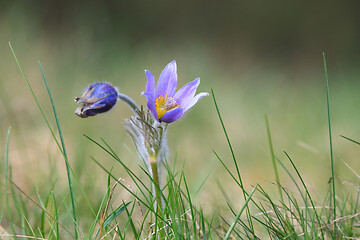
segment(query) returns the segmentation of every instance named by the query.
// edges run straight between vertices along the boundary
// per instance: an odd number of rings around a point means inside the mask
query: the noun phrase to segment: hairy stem
[[[158,162],[157,157],[150,157],[149,160],[152,172],[153,179],[154,183],[155,195],[157,204],[157,211],[158,219],[161,220],[162,218],[162,206],[161,193],[159,177],[157,163],[158,165]],[[159,229],[160,227],[159,233],[160,239],[162,239],[164,234],[163,230],[161,229],[162,227],[161,221],[159,224]]]
[[[138,110],[139,112],[139,107],[137,105],[135,101],[126,95],[121,93],[118,93],[118,100],[121,100],[128,104],[132,110],[133,110],[136,114]]]

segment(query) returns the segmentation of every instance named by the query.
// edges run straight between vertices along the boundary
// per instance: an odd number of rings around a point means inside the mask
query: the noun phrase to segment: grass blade
[[[8,211],[8,216],[11,228],[15,236],[16,234],[16,233],[13,225],[11,211],[10,213],[9,196],[9,163],[8,159],[9,145],[9,140],[11,129],[11,127],[9,127],[6,139],[5,150],[4,161],[5,159],[5,193],[6,203],[6,207]]]
[[[240,187],[243,191],[243,195],[245,201],[246,198],[246,194],[247,195],[243,185],[243,182],[241,177],[240,172],[236,159],[232,146],[230,139],[228,135],[223,121],[215,98],[215,93],[214,95],[213,89],[211,89],[211,93],[213,98],[213,100],[219,119],[225,135],[226,139],[232,155],[233,160],[236,170],[237,174],[239,179]],[[251,217],[250,209],[248,207],[247,209],[247,213],[250,226],[253,233],[254,238],[256,237]]]
[[[314,214],[315,214],[319,225],[321,225],[321,222],[318,214],[317,214],[315,206],[307,187],[304,181],[299,172],[294,163],[290,157],[287,153],[288,152],[284,152],[288,159],[292,165],[302,184],[306,192],[307,196],[308,196],[313,209],[314,209]],[[324,240],[324,234],[321,228],[322,239],[323,238]],[[306,200],[303,201],[306,202]]]
[[[333,204],[333,215],[334,221],[336,218],[336,203],[335,174],[334,167],[333,150],[332,141],[331,124],[330,103],[329,92],[329,88],[327,70],[325,55],[325,53],[323,53],[324,70],[326,86],[327,102],[328,122],[329,138],[330,152],[331,164],[332,184],[332,204],[330,202],[330,206]],[[334,222],[334,239],[336,239],[336,222]]]
[[[59,228],[58,217],[58,211],[55,197],[54,193],[52,190],[52,194],[54,205],[54,210],[55,216],[56,222],[55,220],[56,228],[56,239],[59,240],[60,238]]]
[[[22,75],[30,91],[32,96],[35,101],[40,112],[47,125],[47,126],[51,133],[53,138],[55,141],[62,154],[64,154],[56,137],[55,136],[54,132],[51,127],[49,122],[37,99],[33,90],[25,74],[11,45],[9,41],[9,46],[15,60]]]
[[[37,202],[33,199],[26,193],[17,185],[10,179],[9,179],[12,186],[14,187],[22,194],[33,203],[43,211],[51,218],[59,224],[59,226],[60,226],[73,237],[74,237],[68,229],[63,225],[45,209]],[[30,228],[30,224],[28,222],[29,226]]]
[[[222,127],[227,141],[228,145],[230,149],[231,154],[234,161],[235,166],[239,179],[242,188],[243,186],[242,180],[239,169],[234,152],[228,135],[223,121],[217,104],[213,90],[211,88],[211,91],[213,99],[218,116]]]
[[[360,142],[354,140],[345,136],[341,135],[339,136],[344,137],[342,138],[346,139],[350,141],[359,145],[360,145]]]
[[[284,202],[281,186],[278,172],[275,158],[272,141],[270,129],[269,124],[268,116],[266,114],[265,117],[266,127],[267,131],[269,144],[271,156],[273,166],[274,170],[275,177],[277,184],[280,197],[282,203],[283,202]]]
[[[196,218],[193,204],[192,203],[190,194],[188,186],[185,178],[184,173],[183,174],[184,178],[183,176],[184,183],[186,190],[189,203],[189,205],[191,213],[192,220],[194,235],[193,234],[194,239],[197,239],[196,222]]]
[[[70,166],[68,159],[66,151],[65,144],[62,133],[61,129],[56,110],[51,93],[42,67],[40,61],[38,61],[38,62],[43,78],[51,103],[53,110],[54,115],[56,122],[61,144],[64,158],[66,166],[68,181],[72,206],[73,218],[75,226],[74,225],[75,233],[75,239],[79,238],[78,237],[77,226],[77,221],[75,207],[74,193],[73,191],[71,178],[71,174],[69,164]]]
[[[224,238],[224,240],[230,239],[229,238],[236,225],[239,220],[240,217],[242,213],[248,205],[249,202],[256,189],[258,185],[256,185],[250,193],[242,207],[236,217],[234,221],[230,227]]]
[[[40,62],[39,63],[42,74],[49,94],[51,101],[53,107],[54,113],[58,127],[59,132],[61,141],[62,141],[62,145],[61,147],[51,127],[49,122],[42,109],[28,80],[25,74],[15,53],[9,41],[9,46],[15,60],[26,83],[31,93],[31,94],[37,105],[39,110],[41,113],[52,135],[52,136],[61,152],[65,159],[67,171],[68,173],[68,178],[70,177],[69,168],[69,167],[65,150],[65,146],[63,141],[62,134],[55,109],[49,89],[42,69]],[[69,184],[73,208],[73,214],[75,226],[75,237],[77,240],[77,226],[76,222],[75,205],[73,197],[73,193],[71,184],[71,180],[70,179]]]
[[[125,204],[124,202],[121,206],[120,206],[113,212],[107,217],[103,224],[103,228],[107,227],[111,222],[115,219],[124,211],[127,206],[131,204],[131,201]]]

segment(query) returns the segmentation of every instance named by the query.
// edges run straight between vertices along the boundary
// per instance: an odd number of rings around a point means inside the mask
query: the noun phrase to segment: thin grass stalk
[[[341,135],[339,136],[344,137],[342,138],[346,139],[350,141],[359,145],[360,145],[360,142],[354,140],[345,136]]]
[[[134,182],[137,186],[139,190],[143,193],[143,192],[135,179],[136,178],[146,190],[150,193],[152,193],[151,192],[141,180],[128,168],[126,166],[119,158],[115,153],[111,147],[106,143],[104,139],[101,140],[105,143],[104,144],[110,149],[108,150],[94,140],[89,137],[85,135],[84,136],[86,137],[104,150],[109,154],[122,165]],[[160,199],[161,200],[165,201],[165,205],[168,205],[166,198],[162,191],[161,192],[160,186],[159,177],[157,177],[158,181],[156,184],[158,187]],[[148,175],[150,180],[153,184],[155,183],[154,179],[149,175],[147,171],[140,166],[140,167],[144,172],[144,173]],[[132,192],[129,192],[132,194],[141,202],[147,207],[149,206],[145,204],[145,203]],[[158,215],[161,219],[162,220],[164,221],[162,215]],[[158,161],[156,156],[155,158],[154,156],[154,160]],[[159,201],[159,200],[157,198],[153,201]],[[156,165],[156,170],[158,173],[157,167]],[[150,203],[151,206],[154,203]],[[152,160],[148,161],[151,163]],[[166,185],[163,187],[166,188]],[[159,205],[162,206],[162,204]],[[168,225],[166,221],[165,222]],[[104,168],[103,169],[106,171]],[[154,212],[155,214],[155,209]]]
[[[332,184],[332,191],[333,197],[332,195],[333,209],[333,213],[334,221],[336,218],[336,203],[335,174],[334,166],[333,151],[332,141],[331,124],[330,104],[329,89],[328,78],[326,61],[325,57],[325,53],[323,53],[324,72],[325,76],[326,87],[327,103],[328,122],[329,138],[330,151],[331,163]],[[334,222],[334,240],[336,237],[336,222]],[[331,202],[330,205],[331,207]]]
[[[129,212],[127,208],[125,208],[126,214],[127,212],[128,220],[134,235],[134,239],[138,239],[140,234],[142,233],[140,231],[139,234],[136,230],[135,224],[134,223],[132,219],[133,212],[135,208],[136,204],[136,203],[135,201],[131,210],[131,212]],[[123,202],[122,200],[123,204],[124,206],[125,204],[124,200]]]
[[[237,231],[237,230],[235,227],[232,232],[235,233],[233,234],[237,236],[233,237],[235,239],[239,239],[243,240],[244,238],[241,236],[246,236],[246,234],[242,232]],[[225,223],[225,224],[229,229],[231,226],[232,225],[228,222],[226,220],[223,216],[220,215],[221,220]],[[225,229],[225,225],[222,230],[224,231]],[[250,239],[249,237],[246,239]],[[224,237],[223,239],[225,239]]]
[[[213,99],[214,104],[222,127],[230,149],[235,167],[238,175],[240,186],[243,191],[243,195],[245,201],[246,198],[246,193],[244,188],[243,183],[238,165],[236,159],[229,136],[228,135],[223,121],[217,104],[214,93],[213,89],[211,89],[211,92]],[[247,207],[246,207],[248,219],[254,238],[256,237],[251,217],[250,209]]]
[[[100,144],[94,140],[89,137],[85,135],[83,135],[87,138],[92,142],[98,146],[106,152],[121,164],[132,179],[136,184],[135,178],[146,188],[145,184],[128,168],[126,166],[123,162],[122,163],[118,157],[114,155]],[[140,203],[141,203],[147,208],[151,209],[151,212],[155,213],[155,211],[149,207],[153,204],[152,203],[148,204],[145,202],[131,191],[129,188],[120,182],[118,183],[132,195],[138,199]],[[104,170],[108,173],[109,173],[105,168],[101,168]],[[149,193],[152,191],[148,190]],[[116,180],[116,179],[114,176],[113,178]],[[145,169],[144,172],[146,172]]]
[[[267,132],[269,144],[271,156],[273,166],[275,177],[277,184],[278,189],[281,201],[282,202],[284,202],[279,176],[276,163],[274,152],[272,140],[268,117],[269,116],[265,115],[265,119]]]
[[[7,193],[9,194],[11,193],[10,197],[12,197],[13,201],[19,217],[20,217],[21,227],[22,235],[25,235],[25,218],[27,218],[27,215],[24,201],[22,199],[19,195],[17,200],[17,197],[14,186],[11,184],[10,184],[9,189],[10,187],[10,191]],[[8,170],[9,177],[8,179],[9,183],[11,183],[13,178],[13,174],[12,167],[13,166],[9,165],[9,172]],[[24,212],[25,210],[25,214]],[[30,229],[30,226],[29,227]]]
[[[116,154],[109,144],[103,139],[101,137],[102,142],[106,145],[108,149],[104,148],[103,146],[99,144],[95,141],[88,137],[89,136],[83,135],[86,137],[91,140],[99,146],[109,154],[118,162],[119,162],[131,178],[137,187],[145,198],[146,200],[146,196],[144,192],[140,186],[138,182],[140,182],[147,192],[151,192],[148,188],[135,174],[135,173],[130,170],[121,160]],[[106,172],[107,170],[103,168]],[[117,180],[117,178],[114,179]],[[144,171],[143,168],[142,170]]]
[[[206,235],[205,222],[204,217],[205,219],[204,214],[202,209],[200,206],[200,224],[201,228],[200,226],[201,232],[199,232],[203,234],[202,235],[204,238]]]
[[[66,149],[61,129],[57,114],[53,100],[47,81],[43,70],[40,61],[38,61],[38,62],[43,78],[51,103],[53,110],[53,111],[57,126],[60,139],[64,157],[66,167],[68,182],[70,193],[71,199],[74,224],[75,234],[75,239],[78,239],[77,225],[77,221],[75,207],[75,203],[73,190],[72,186],[71,175],[68,158],[67,156]]]
[[[54,133],[54,132],[50,126],[49,122],[42,109],[39,103],[25,74],[21,66],[13,49],[9,41],[9,45],[16,62],[25,81],[35,101],[42,116],[46,123],[48,128],[50,131],[53,138],[56,143],[58,148],[65,159],[66,159],[66,156],[64,154],[63,149],[57,139]],[[70,170],[79,186],[81,190],[83,195],[87,202],[91,210],[95,217],[95,214],[91,206],[89,201],[86,196],[79,182],[74,174],[70,165],[68,165]],[[44,75],[43,70],[42,73]],[[46,84],[48,83],[46,82],[45,82]]]
[[[224,239],[225,240],[229,239],[229,238],[237,223],[242,213],[245,209],[246,208],[247,208],[249,202],[252,197],[252,196],[257,188],[258,185],[256,185],[250,193],[242,207],[239,212],[231,226],[225,236]]]
[[[237,184],[245,193],[247,197],[249,195],[246,191],[246,190],[241,187],[240,183],[226,166],[224,163],[215,151],[213,151],[216,156],[226,170],[227,172]],[[252,199],[250,199],[257,209],[258,209],[263,213],[265,213],[264,216],[269,220],[267,221],[271,221],[271,219],[266,213],[266,212],[265,208],[261,205],[261,203],[259,204],[255,201]],[[253,235],[254,239],[257,238],[255,232],[253,232]],[[259,221],[256,217],[252,216],[255,220],[259,222]],[[226,196],[226,195],[227,194],[223,195]],[[266,226],[265,224],[264,226]]]
[[[16,235],[16,233],[13,225],[11,212],[10,212],[9,195],[9,184],[8,186],[9,180],[8,182],[9,176],[9,163],[8,159],[9,145],[9,140],[11,129],[11,127],[9,127],[7,134],[5,148],[4,161],[5,159],[5,190],[6,206],[8,214],[8,216],[11,228],[14,235]]]
[[[8,44],[16,62],[25,81],[37,105],[54,139],[57,145],[65,159],[67,160],[66,153],[63,151],[65,150],[64,145],[61,147],[55,136],[55,135],[41,107],[29,82],[23,70],[10,42]],[[72,197],[73,210],[73,214],[75,222],[75,237],[77,240],[77,230],[76,217],[73,198]],[[61,139],[63,142],[61,131],[58,123],[58,129],[60,133]],[[43,73],[41,66],[39,61],[40,68],[43,75]],[[47,87],[47,85],[46,80],[44,76],[44,79]],[[57,119],[56,112],[54,112],[56,117],[56,121]],[[68,169],[68,165],[66,163],[66,165]],[[71,182],[69,184],[71,187]],[[72,196],[72,192],[71,190],[71,194]],[[68,175],[69,177],[69,172]]]
[[[162,224],[163,223],[169,227],[171,227],[167,221],[165,221],[163,216],[161,211],[160,214],[150,207],[158,200],[154,198],[154,201],[149,203],[149,204],[146,203],[140,198],[130,189],[122,183],[118,182],[120,185],[132,195],[142,204],[147,208],[149,209],[148,213],[144,216],[144,220],[149,213],[149,212],[154,213],[155,217],[160,219]],[[97,145],[109,154],[120,163],[121,163],[130,176],[136,184],[135,178],[146,188],[144,184],[131,170],[127,168],[113,152],[111,152],[105,148],[100,144],[86,135],[83,135],[86,137],[91,141]],[[98,165],[113,178],[113,179],[117,181],[118,180],[97,161],[93,158],[92,158],[95,162]],[[159,188],[160,198],[164,199],[165,204],[167,207],[168,203],[166,201],[165,197],[159,187],[158,190]],[[156,182],[149,176],[152,183],[153,184]],[[143,225],[145,224],[145,220],[141,225],[141,229],[143,229]],[[150,194],[152,192],[147,189],[147,190]],[[146,173],[147,173],[143,168],[142,170]],[[140,190],[141,189],[139,185],[137,185],[138,186]],[[158,223],[156,221],[156,228]]]
[[[54,184],[53,184],[47,197],[45,201],[45,204],[42,202],[38,187],[36,187],[36,193],[38,197],[39,201],[39,202],[44,209],[46,209],[48,206],[50,198],[52,189],[53,191]],[[45,213],[46,212],[42,211],[41,216],[40,227],[39,231],[40,231],[42,236],[45,237]],[[49,217],[48,220],[49,224],[51,224],[49,220]]]
[[[195,240],[197,239],[197,235],[196,222],[196,218],[192,203],[190,194],[189,190],[185,177],[184,173],[182,173],[185,187],[187,192],[189,204],[191,213],[193,228],[194,236],[193,236]]]
[[[211,232],[213,221],[215,217],[216,211],[217,210],[214,210],[210,223],[207,222],[208,228],[208,239],[212,239]]]
[[[93,236],[93,238],[97,238],[98,234],[94,235],[95,227],[102,224],[101,219],[103,206],[106,204],[106,199],[107,195],[105,195],[102,200],[99,206],[98,211],[93,222],[90,227],[88,233],[89,236]],[[116,180],[116,179],[114,176],[113,178]],[[108,190],[109,192],[109,188],[108,186]]]
[[[228,145],[230,149],[231,154],[234,161],[235,166],[239,179],[242,188],[243,186],[243,184],[238,165],[235,159],[236,159],[232,146],[223,121],[217,104],[213,90],[212,88],[211,91],[213,99],[218,116],[224,132]]]
[[[287,153],[288,152],[284,152],[287,157],[292,165],[298,176],[302,184],[305,189],[307,196],[308,196],[313,209],[314,209],[314,213],[318,222],[318,223],[320,227],[321,222],[318,214],[317,214],[315,206],[312,200],[311,196],[305,183],[298,170],[290,157]],[[324,239],[324,234],[322,230],[321,229],[322,239]],[[306,200],[306,198],[304,201],[305,204]]]
[[[71,235],[71,237],[74,237],[68,229],[63,225],[45,209],[37,202],[33,199],[25,192],[16,184],[10,179],[8,179],[13,187],[15,188],[23,195],[29,200],[33,203],[43,211],[51,218],[59,224],[65,231]],[[33,235],[35,235],[28,220],[25,218],[26,223],[28,224],[29,228],[33,233]],[[25,215],[24,212],[22,215],[26,216]],[[18,206],[17,207],[20,209],[20,207]],[[19,205],[17,203],[15,204]],[[14,193],[13,195],[15,196]],[[18,210],[20,211],[22,210]]]
[[[55,216],[56,222],[55,220],[56,228],[56,239],[59,240],[60,238],[59,228],[58,217],[58,211],[56,201],[56,199],[53,191],[52,190],[52,195],[54,204],[54,208]]]
[[[47,126],[50,131],[52,136],[61,152],[63,154],[62,150],[58,141],[56,137],[55,136],[54,132],[51,127],[49,122],[46,117],[44,112],[41,107],[30,84],[24,72],[16,55],[14,51],[10,42],[9,41],[9,46],[15,60],[24,79],[30,91],[32,96],[35,101],[40,112],[47,125]]]

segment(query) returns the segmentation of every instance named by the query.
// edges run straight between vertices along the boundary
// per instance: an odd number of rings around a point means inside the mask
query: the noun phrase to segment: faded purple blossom
[[[200,83],[200,77],[182,87],[181,89],[176,92],[177,84],[177,70],[176,61],[172,61],[165,67],[160,76],[156,90],[155,89],[155,80],[153,75],[149,71],[145,70],[147,81],[146,90],[142,93],[147,99],[147,106],[157,121],[162,122],[171,123],[179,118],[188,110],[197,103],[198,100],[203,97],[210,95],[206,92],[199,93],[195,97],[196,90]]]
[[[110,110],[116,103],[118,98],[118,92],[111,84],[102,82],[103,83],[97,83],[90,85],[84,92],[81,98],[75,98],[75,102],[83,105],[74,111],[76,115],[83,118],[86,118],[90,116],[94,116],[100,113],[106,112]]]

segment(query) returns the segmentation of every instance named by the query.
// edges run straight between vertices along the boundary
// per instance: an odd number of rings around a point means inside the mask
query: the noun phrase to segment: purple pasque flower
[[[182,87],[181,89],[176,92],[177,84],[177,70],[176,61],[172,61],[165,67],[160,76],[156,90],[155,89],[155,80],[153,75],[149,71],[145,70],[147,81],[146,90],[142,93],[147,99],[147,105],[157,121],[162,122],[171,123],[179,118],[188,110],[197,103],[198,100],[203,97],[209,95],[207,92],[198,93],[195,97],[196,90],[200,83],[200,77]]]
[[[110,110],[116,103],[118,98],[118,93],[116,89],[112,85],[108,83],[100,82],[102,83],[96,83],[89,86],[83,93],[82,97],[78,98],[76,96],[75,100],[78,104],[82,104],[82,106],[76,109],[75,112],[76,115],[83,118],[86,118],[90,116],[94,116],[100,113],[106,112]]]

